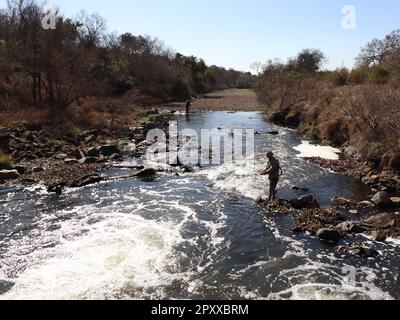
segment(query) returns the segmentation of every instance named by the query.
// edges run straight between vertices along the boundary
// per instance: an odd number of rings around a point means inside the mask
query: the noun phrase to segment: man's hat
[[[274,153],[272,151],[268,151],[267,154],[268,157],[270,157],[274,156]]]

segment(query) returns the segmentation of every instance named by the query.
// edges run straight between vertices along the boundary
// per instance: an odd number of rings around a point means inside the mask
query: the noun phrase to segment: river
[[[35,185],[3,191],[0,195],[0,299],[400,299],[400,288],[398,280],[400,261],[400,243],[372,244],[380,253],[379,258],[369,259],[342,256],[332,248],[305,234],[295,234],[289,230],[293,227],[293,217],[284,215],[275,215],[256,205],[254,200],[265,193],[268,186],[266,178],[254,174],[266,166],[266,150],[274,150],[285,171],[278,194],[288,199],[302,195],[291,188],[296,185],[309,189],[322,205],[329,205],[332,196],[343,196],[363,200],[368,191],[365,187],[349,178],[329,172],[298,157],[302,140],[295,131],[268,124],[261,113],[247,113],[203,112],[193,114],[190,119],[177,115],[179,129],[249,128],[259,132],[255,139],[256,166],[248,166],[246,162],[208,166],[180,176],[160,174],[154,179],[146,181],[134,179],[109,181],[79,189],[71,189],[61,196],[47,194],[43,187]],[[119,176],[131,171],[118,168],[103,173],[110,176]],[[268,130],[279,130],[279,135],[267,135]],[[346,278],[346,273],[353,273],[355,282]]]

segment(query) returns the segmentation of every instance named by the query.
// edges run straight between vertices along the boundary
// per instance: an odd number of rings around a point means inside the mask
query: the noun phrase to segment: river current
[[[194,114],[189,118],[176,114],[179,129],[253,129],[259,133],[255,138],[255,166],[248,165],[247,161],[207,166],[179,176],[163,173],[151,180],[126,179],[109,181],[79,189],[71,189],[61,196],[47,194],[44,187],[34,185],[0,191],[0,299],[400,299],[399,273],[400,261],[400,243],[393,240],[385,244],[377,244],[362,238],[380,252],[380,257],[371,259],[342,256],[333,248],[308,235],[292,233],[293,221],[292,216],[275,215],[254,203],[258,197],[265,196],[268,188],[267,178],[256,174],[267,166],[266,151],[272,149],[280,160],[284,173],[279,190],[279,196],[288,200],[303,194],[292,189],[293,185],[308,189],[322,205],[329,205],[333,195],[363,200],[369,189],[349,178],[327,171],[298,157],[306,145],[295,131],[270,125],[260,113],[203,112]],[[105,176],[120,176],[132,172],[128,169],[116,168],[104,172]],[[271,130],[279,130],[279,135],[266,134]],[[332,150],[322,149],[332,155]]]

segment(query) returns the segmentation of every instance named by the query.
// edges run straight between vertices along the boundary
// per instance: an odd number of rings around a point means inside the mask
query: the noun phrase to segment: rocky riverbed
[[[25,183],[37,183],[44,184],[50,192],[60,193],[63,186],[78,187],[92,183],[99,182],[100,172],[129,156],[139,157],[143,155],[147,145],[146,135],[149,130],[155,127],[166,126],[169,112],[161,114],[158,110],[152,110],[143,115],[145,120],[143,125],[114,129],[94,129],[83,131],[72,128],[56,128],[50,124],[21,124],[8,128],[0,128],[0,154],[3,154],[3,159],[0,163],[0,186]]]

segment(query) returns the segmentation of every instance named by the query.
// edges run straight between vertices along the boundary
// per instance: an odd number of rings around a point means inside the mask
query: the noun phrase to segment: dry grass
[[[193,110],[226,111],[261,111],[260,103],[258,103],[256,95],[254,91],[246,89],[232,89],[212,93],[205,95],[200,99],[194,101],[192,107]]]
[[[48,119],[48,111],[45,109],[26,108],[28,109],[22,109],[14,111],[0,112],[0,125],[5,126],[9,126],[16,123],[33,123],[42,122]]]

